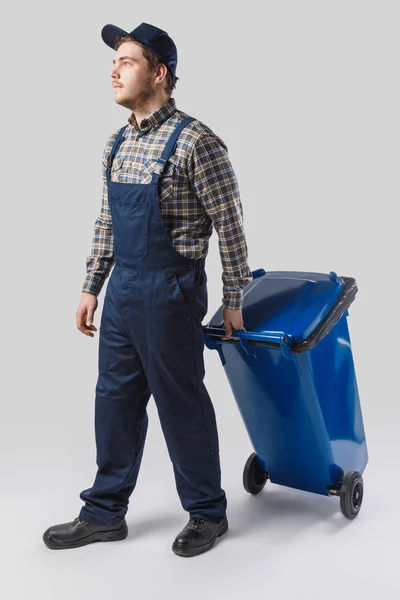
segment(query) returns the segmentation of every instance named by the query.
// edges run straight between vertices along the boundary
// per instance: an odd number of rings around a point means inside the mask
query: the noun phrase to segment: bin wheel
[[[361,507],[363,496],[363,479],[361,473],[357,471],[348,471],[345,475],[342,481],[340,489],[340,507],[343,514],[346,518],[351,519],[355,518],[358,514]]]
[[[262,490],[266,483],[270,475],[262,469],[259,463],[257,458],[256,453],[253,452],[249,457],[245,465],[243,473],[243,484],[246,491],[251,494],[258,494]]]

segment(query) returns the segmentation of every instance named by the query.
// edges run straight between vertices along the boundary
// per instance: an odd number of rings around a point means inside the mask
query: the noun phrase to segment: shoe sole
[[[215,545],[217,538],[222,536],[228,529],[228,521],[225,521],[220,527],[217,531],[215,537],[206,544],[200,547],[189,549],[182,548],[180,545],[173,543],[172,548],[175,554],[180,556],[189,557],[197,555],[207,551]]]
[[[43,535],[42,538],[47,547],[51,549],[71,549],[97,542],[109,542],[122,540],[126,538],[128,534],[128,527],[125,522],[121,528],[108,531],[99,531],[74,542],[64,544],[55,542],[48,536],[46,531]]]

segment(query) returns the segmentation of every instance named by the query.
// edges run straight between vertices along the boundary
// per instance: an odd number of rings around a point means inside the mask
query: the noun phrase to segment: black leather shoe
[[[205,552],[213,547],[218,537],[222,536],[228,529],[228,522],[226,518],[221,524],[217,524],[198,518],[190,518],[186,525],[175,539],[172,545],[172,549],[177,555],[184,556],[193,556]]]
[[[121,540],[126,538],[128,533],[128,527],[125,518],[115,525],[99,525],[93,524],[83,521],[77,516],[73,521],[57,525],[52,526],[45,531],[42,538],[47,547],[51,549],[63,549],[74,548],[95,542],[102,541],[107,542]]]

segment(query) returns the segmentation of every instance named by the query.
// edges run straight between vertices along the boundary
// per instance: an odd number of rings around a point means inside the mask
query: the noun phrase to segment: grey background
[[[6,598],[98,598],[123,597],[234,598],[258,594],[284,598],[346,598],[354,596],[398,598],[399,478],[398,306],[399,96],[399,3],[386,1],[218,2],[168,2],[136,3],[121,2],[12,3],[2,29],[2,263],[1,523],[3,563],[2,592]],[[144,20],[167,30],[177,44],[179,81],[174,94],[178,107],[203,121],[226,141],[241,191],[251,269],[322,271],[355,277],[360,291],[350,309],[349,325],[370,459],[364,474],[365,496],[360,516],[350,522],[340,514],[338,499],[323,497],[271,484],[259,497],[250,497],[241,486],[242,469],[252,449],[217,353],[205,348],[206,384],[214,403],[219,427],[223,486],[228,496],[229,531],[211,551],[189,560],[175,556],[169,546],[188,518],[180,504],[153,399],[149,400],[149,431],[137,487],[131,498],[128,515],[129,537],[119,544],[97,544],[63,552],[48,551],[40,538],[47,526],[74,519],[80,508],[79,492],[92,484],[96,470],[93,419],[98,339],[84,336],[75,327],[75,315],[101,197],[101,154],[110,132],[126,123],[129,111],[115,104],[110,81],[113,53],[100,39],[102,25],[111,22],[129,31]],[[221,266],[214,232],[208,257],[209,311],[205,323],[219,306],[222,293]],[[104,288],[94,322],[99,328]]]

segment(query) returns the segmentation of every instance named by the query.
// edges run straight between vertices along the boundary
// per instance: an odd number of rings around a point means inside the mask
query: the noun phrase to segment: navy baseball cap
[[[156,53],[172,74],[174,85],[176,81],[177,49],[175,44],[166,31],[147,23],[142,23],[130,32],[127,32],[117,26],[110,24],[105,25],[101,32],[102,39],[108,46],[115,49],[116,36],[128,36],[148,47]]]

